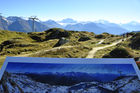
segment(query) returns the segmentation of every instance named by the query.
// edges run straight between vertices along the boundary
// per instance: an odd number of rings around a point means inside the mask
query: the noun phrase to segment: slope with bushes
[[[35,32],[27,33],[10,31],[0,30],[0,57],[1,55],[0,61],[0,65],[2,65],[5,57],[8,56],[20,56],[39,57],[50,57],[69,58],[85,58],[88,54],[90,50],[92,50],[93,47],[106,46],[104,45],[110,44],[119,40],[122,39],[122,36],[107,34],[109,33],[104,33],[97,35],[92,32],[80,31],[70,31],[59,28],[53,28],[43,32]],[[139,33],[129,33],[130,37],[131,35],[132,37],[125,41],[123,41],[115,46],[114,46],[97,51],[97,52],[94,57],[97,58],[108,57],[114,58],[114,57],[118,58],[123,57],[127,58],[132,57],[138,57],[140,56],[139,43]],[[100,44],[97,43],[101,41],[104,41]],[[41,51],[43,52],[38,52]]]
[[[140,56],[140,32],[129,32],[131,33],[127,33],[128,39],[124,41],[124,40],[120,43],[115,46],[114,46],[100,50],[97,52],[95,58],[139,58]],[[138,66],[140,67],[139,63]]]
[[[91,48],[90,47],[95,45],[100,39],[98,39],[94,38],[95,34],[90,32],[88,32],[70,31],[58,28],[53,28],[43,32],[37,32],[27,33],[10,31],[2,30],[0,32],[0,62],[2,66],[2,64],[6,56],[27,56],[29,53],[31,57],[72,57],[85,57],[87,54],[90,49],[91,51]],[[50,51],[44,54],[32,55],[33,54],[39,51],[43,51],[47,50],[52,49],[55,47],[60,47],[63,46],[75,46],[71,48],[63,48],[59,50],[54,51]],[[79,41],[78,40],[83,37],[87,37],[90,38],[89,40]],[[67,42],[64,42],[62,45],[60,41],[62,39],[67,40]]]

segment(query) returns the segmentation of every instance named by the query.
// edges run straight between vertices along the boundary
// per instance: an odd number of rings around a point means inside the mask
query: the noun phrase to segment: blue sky
[[[81,21],[93,21],[97,20],[102,19],[117,23],[122,22],[136,21],[140,22],[140,0],[0,0],[0,12],[3,13],[3,16],[19,16],[28,17],[34,15],[38,16],[41,20],[49,20],[47,19],[60,20],[66,18],[72,18]]]
[[[54,64],[48,63],[50,64],[41,63],[43,64],[39,63],[14,63],[10,62],[12,63],[8,63],[8,65],[6,69],[9,72],[15,72],[13,73],[20,72],[40,72],[38,73],[43,72],[80,72],[95,73],[118,73],[118,70],[123,72],[123,74],[132,74],[136,73],[132,65],[133,64],[104,64],[106,65],[102,64],[97,64],[93,65],[89,64]]]

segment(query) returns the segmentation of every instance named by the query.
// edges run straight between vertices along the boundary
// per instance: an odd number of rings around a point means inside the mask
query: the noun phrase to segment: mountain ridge
[[[106,21],[102,21],[88,22],[89,21],[85,22],[79,22],[70,18],[66,18],[68,19],[64,19],[61,21],[47,20],[49,21],[35,21],[35,27],[37,32],[41,32],[45,30],[48,30],[50,28],[62,28],[67,30],[71,30],[84,31],[93,32],[97,34],[102,34],[100,33],[106,32],[112,34],[122,34],[128,32],[130,32],[130,30],[124,27],[126,26],[118,24],[117,24]],[[32,20],[26,20],[20,17],[14,16],[10,16],[6,18],[4,17],[2,17],[0,21],[0,29],[2,30],[6,30],[22,32],[32,32],[32,22],[29,22]]]

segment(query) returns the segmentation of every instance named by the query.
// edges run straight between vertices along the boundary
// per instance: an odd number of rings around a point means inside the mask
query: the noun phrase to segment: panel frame
[[[5,71],[8,64],[8,63],[12,62],[13,64],[13,62],[20,63],[52,63],[67,64],[133,64],[131,65],[135,68],[134,69],[140,81],[140,71],[136,63],[133,58],[92,58],[94,59],[88,58],[45,58],[41,57],[43,58],[39,57],[7,57],[0,71],[0,81]]]

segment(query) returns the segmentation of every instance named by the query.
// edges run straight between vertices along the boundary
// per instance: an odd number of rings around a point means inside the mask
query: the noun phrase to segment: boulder
[[[57,47],[62,45],[70,41],[63,37],[61,38],[60,38],[58,42],[53,46],[56,47]]]

